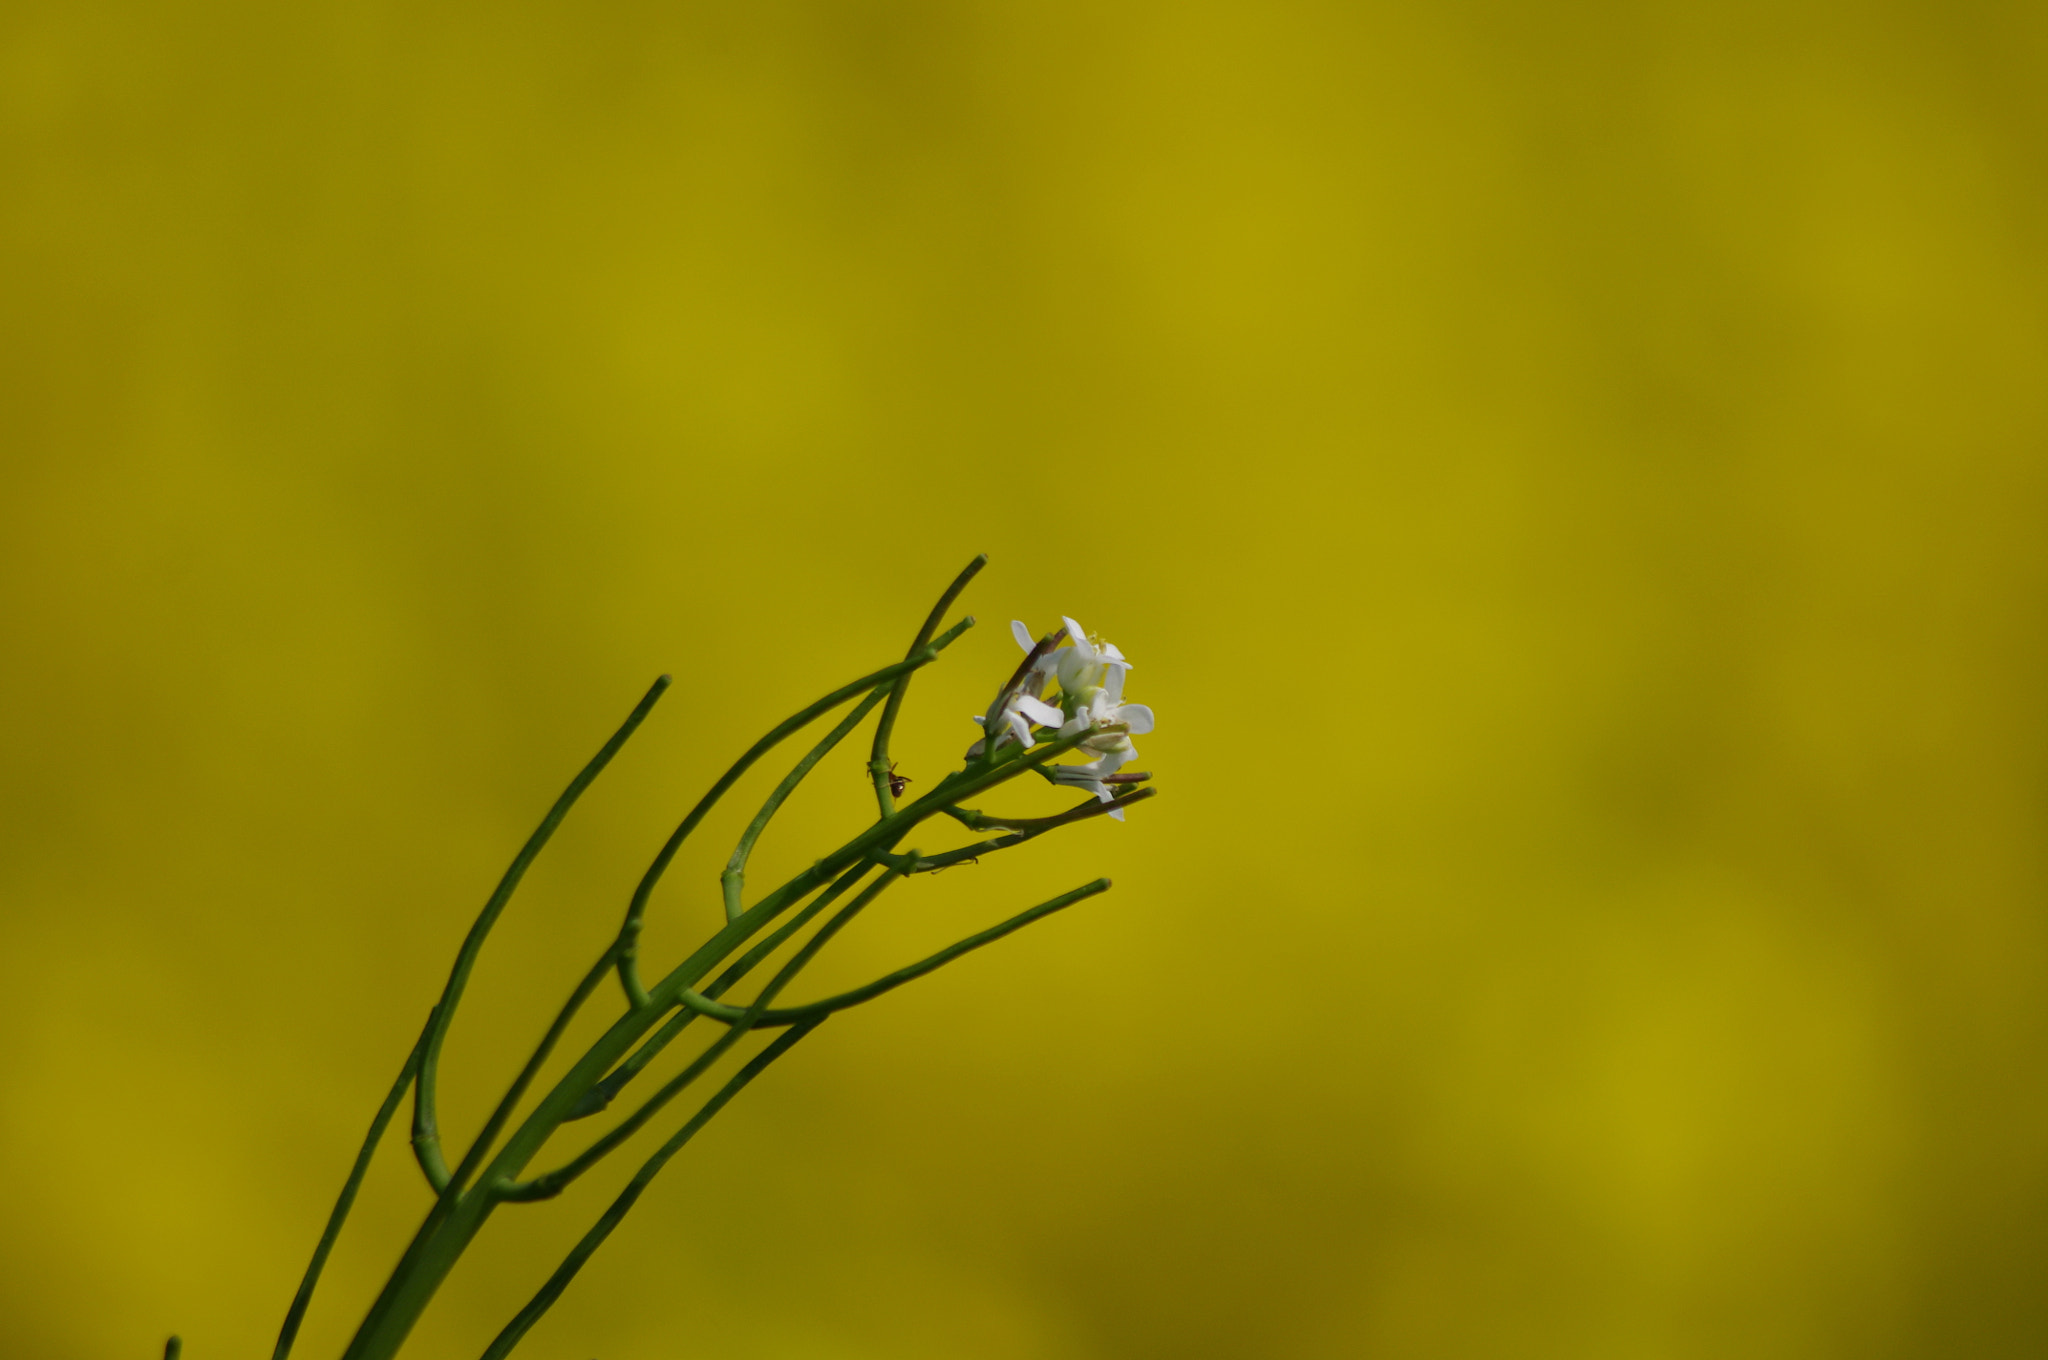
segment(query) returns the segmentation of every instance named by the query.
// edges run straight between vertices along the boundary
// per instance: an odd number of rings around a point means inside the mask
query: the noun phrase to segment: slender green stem
[[[182,1340],[180,1336],[173,1334],[166,1339],[163,1354],[165,1360],[180,1360],[182,1353]]]
[[[682,1128],[657,1150],[518,1315],[498,1335],[483,1354],[482,1360],[502,1360],[566,1289],[588,1259],[600,1247],[671,1158],[744,1087],[816,1027],[815,1023],[787,1030],[730,1079]]]
[[[784,1009],[737,1008],[705,998],[684,987],[678,994],[683,1004],[695,1012],[736,1027],[765,1028],[809,1022],[865,1002],[927,974],[964,955],[1088,897],[1107,891],[1112,883],[1105,877],[1030,909],[866,985],[812,1003]]]
[[[656,1090],[639,1108],[582,1152],[557,1169],[499,1189],[496,1197],[507,1202],[539,1201],[554,1198],[598,1162],[618,1148],[712,1066],[749,1031],[734,1024],[676,1075]]]
[[[443,1193],[460,1193],[497,1138],[511,1114],[581,1006],[601,983],[614,961],[614,947],[604,952],[586,973],[558,1013],[556,1018],[471,1145]]]
[[[832,917],[774,976],[749,1008],[734,1011],[729,1031],[631,1115],[563,1167],[523,1183],[501,1187],[497,1193],[503,1200],[550,1199],[627,1139],[755,1025],[755,1019],[768,1013],[769,1002],[803,970],[830,939],[902,876],[894,871],[885,873]],[[814,904],[806,912],[814,916],[821,904]]]
[[[864,856],[870,848],[887,851],[902,834],[903,826],[874,828],[759,901],[736,920],[717,931],[649,991],[649,1004],[633,1008],[614,1022],[526,1116],[463,1195],[438,1197],[345,1350],[343,1360],[390,1360],[467,1246],[501,1202],[496,1193],[512,1184],[597,1081],[615,1066],[676,1002],[674,990],[698,981],[765,925],[824,880]]]
[[[729,1032],[711,1046],[684,1071],[661,1088],[631,1116],[561,1168],[527,1182],[500,1188],[501,1199],[538,1199],[552,1197],[631,1136],[754,1025],[747,1017],[765,1014],[770,1001],[802,971],[834,934],[902,876],[892,872],[884,874],[841,910],[779,970],[748,1009],[737,1011]],[[822,907],[822,901],[806,909],[806,915],[815,915]]]
[[[869,768],[877,800],[880,817],[887,818],[896,810],[890,781],[893,764],[888,753],[894,727],[908,688],[910,677],[906,675],[893,683],[874,737]],[[907,654],[914,655],[927,643],[954,602],[989,560],[986,554],[979,554],[963,569],[942,595],[922,625]]]
[[[273,1352],[273,1360],[287,1360],[324,1266],[348,1216],[376,1150],[408,1087],[414,1081],[425,1035],[413,1047],[370,1126],[287,1313]]]
[[[484,941],[530,865],[584,791],[622,747],[671,683],[671,676],[660,676],[614,735],[572,781],[513,860],[465,938],[442,995],[433,1010],[422,1042],[416,1082],[412,1142],[419,1165],[437,1194],[446,1187],[450,1175],[440,1147],[436,1097],[439,1054],[450,1023]]]
[[[458,1199],[442,1197],[421,1225],[343,1356],[345,1360],[390,1360],[467,1245],[498,1206],[497,1191],[512,1183],[587,1094],[677,1002],[676,992],[697,982],[762,928],[820,885],[857,862],[888,851],[910,831],[945,805],[1031,771],[1078,745],[1089,734],[1077,732],[1026,752],[1013,748],[998,749],[941,782],[930,793],[874,825],[771,892],[713,934],[645,994],[647,1000],[619,1018],[556,1083],[505,1142],[471,1188]],[[936,639],[924,654],[930,655],[973,622],[969,618]],[[837,927],[837,918],[820,932],[820,938]],[[881,680],[871,676],[864,683],[870,689]]]
[[[1065,813],[1043,818],[1015,819],[985,816],[976,810],[948,807],[942,810],[971,829],[1011,828],[1017,833],[991,839],[920,860],[905,869],[910,873],[932,872],[975,859],[981,855],[1018,846],[1056,829],[1109,813],[1156,796],[1158,790],[1147,788],[1123,795],[1108,802],[1092,800]],[[884,862],[898,864],[900,857],[891,857]]]
[[[721,996],[873,867],[872,863],[864,861],[842,875],[820,895],[726,969],[715,981],[705,987],[703,995],[715,999]],[[620,1090],[653,1060],[697,1015],[685,1008],[673,1016],[607,1075],[595,1084],[569,1116],[570,1120],[588,1117],[608,1107]]]
[[[974,621],[970,615],[910,658],[875,671],[835,690],[779,724],[745,752],[690,811],[662,847],[633,894],[619,937],[618,976],[630,1004],[636,1008],[646,1005],[648,994],[638,973],[637,949],[648,899],[681,845],[714,805],[762,755],[797,730],[848,699],[930,663]]]
[[[1019,840],[1033,838],[1046,832],[1125,808],[1156,795],[1157,789],[1146,788],[1108,800],[1092,799],[1060,814],[1033,818],[1015,818],[984,814],[977,810],[949,806],[942,811],[972,830],[1008,830],[1020,833]]]
[[[745,868],[755,843],[789,796],[822,758],[838,745],[887,694],[895,692],[888,687],[880,687],[866,695],[853,711],[807,753],[774,789],[743,833],[721,877],[721,885],[727,921],[741,915]],[[895,682],[900,685],[908,681],[905,675]]]

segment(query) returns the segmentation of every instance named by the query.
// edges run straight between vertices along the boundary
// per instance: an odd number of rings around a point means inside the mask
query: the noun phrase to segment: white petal
[[[1056,726],[1061,724],[1063,715],[1059,709],[1037,698],[1027,694],[1020,694],[1017,698],[1017,708],[1033,721],[1041,725]]]
[[[1107,786],[1098,782],[1094,784],[1092,790],[1100,802],[1108,803],[1114,801],[1114,795]],[[1111,815],[1117,815],[1113,811]]]
[[[1087,717],[1076,717],[1063,724],[1059,730],[1059,737],[1065,737],[1070,736],[1087,729],[1090,725]]]
[[[1094,659],[1094,650],[1086,632],[1076,620],[1067,616],[1062,616],[1062,622],[1074,647],[1090,659]]]
[[[1132,735],[1148,734],[1154,730],[1155,720],[1153,712],[1148,706],[1141,704],[1125,704],[1119,708],[1119,720],[1127,724]]]
[[[1121,704],[1125,680],[1124,668],[1112,666],[1107,669],[1104,679],[1103,688],[1104,695],[1109,705],[1114,706]]]
[[[1020,646],[1027,652],[1031,651],[1036,645],[1036,641],[1029,629],[1021,620],[1013,620],[1012,627],[1012,634]]]
[[[1107,816],[1117,821],[1121,822],[1125,820],[1125,810],[1121,808],[1113,808],[1108,812]]]

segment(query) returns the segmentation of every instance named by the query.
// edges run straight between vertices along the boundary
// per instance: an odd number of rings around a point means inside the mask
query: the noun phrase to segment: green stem
[[[838,745],[891,690],[884,686],[870,692],[853,711],[804,756],[775,788],[743,833],[730,858],[720,881],[728,922],[741,914],[745,868],[755,843],[787,798],[822,758]],[[897,684],[905,683],[908,677],[900,677]]]
[[[614,961],[613,950],[607,949],[586,973],[471,1145],[443,1193],[460,1193],[499,1135],[512,1112],[582,1005],[600,984]]]
[[[640,980],[637,962],[637,947],[648,899],[681,845],[715,804],[759,758],[792,733],[848,699],[930,663],[975,621],[969,616],[912,657],[883,668],[843,686],[811,704],[777,726],[748,749],[692,809],[662,847],[633,894],[619,937],[618,975],[629,1002],[636,1009],[646,1004],[649,993]]]
[[[869,847],[887,850],[902,833],[901,826],[884,826],[879,838],[875,828],[791,880],[715,933],[648,992],[649,1002],[622,1015],[551,1088],[462,1195],[437,1199],[348,1346],[342,1360],[390,1360],[469,1243],[498,1206],[497,1192],[511,1185],[596,1082],[625,1056],[676,1002],[675,990],[695,983],[765,925],[825,879],[864,856]]]
[[[894,727],[907,691],[910,676],[906,675],[893,684],[874,737],[869,768],[877,800],[879,817],[887,818],[896,810],[890,782],[892,766],[889,749]],[[989,560],[986,554],[979,554],[965,567],[942,595],[920,629],[907,654],[914,655],[927,643],[954,602]]]
[[[503,1360],[568,1286],[588,1259],[605,1241],[668,1161],[745,1086],[815,1028],[815,1024],[792,1028],[780,1036],[730,1079],[697,1113],[651,1157],[520,1313],[504,1328],[483,1354],[482,1360]]]
[[[944,779],[929,794],[877,823],[754,904],[715,933],[652,988],[641,992],[647,999],[614,1022],[530,1112],[464,1194],[439,1198],[415,1235],[343,1356],[343,1360],[390,1360],[455,1263],[500,1202],[496,1194],[514,1181],[600,1078],[612,1069],[678,1000],[676,992],[695,983],[794,903],[855,863],[891,849],[909,831],[947,804],[1031,771],[1078,745],[1089,734],[1078,732],[1031,750],[1004,749],[990,752],[971,768]],[[972,623],[969,618],[934,641],[916,664],[921,664]],[[845,690],[841,699],[888,678],[878,673]],[[829,922],[820,936],[838,927]]]
[[[422,1044],[416,1083],[412,1141],[415,1155],[430,1185],[439,1193],[448,1184],[449,1172],[440,1147],[436,1098],[439,1056],[445,1036],[484,941],[530,865],[583,792],[624,745],[671,683],[671,676],[660,676],[614,735],[573,780],[522,847],[467,934],[442,995],[432,1011]]]
[[[501,1197],[510,1200],[546,1199],[555,1195],[627,1139],[722,1055],[750,1027],[736,1024],[731,1029],[631,1115],[563,1167],[501,1190]],[[728,987],[795,930],[814,917],[869,866],[862,865],[844,877],[767,940],[753,950],[713,985],[720,990]],[[764,997],[772,999],[818,951],[824,940],[814,941],[779,972],[764,991]],[[824,938],[876,898],[897,876],[888,875],[869,886],[824,933]],[[694,1018],[694,1012],[685,1011],[676,1021]],[[765,1001],[757,999],[755,1007],[765,1009]]]
[[[633,1134],[752,1028],[768,1011],[769,1003],[810,963],[829,940],[902,876],[893,871],[884,874],[831,918],[773,977],[749,1008],[734,1011],[729,1031],[686,1069],[654,1095],[638,1111],[565,1166],[524,1184],[501,1187],[497,1197],[508,1200],[550,1199]],[[822,1014],[811,1018],[813,1023],[824,1018]]]
[[[496,1197],[507,1202],[539,1201],[554,1198],[593,1166],[625,1142],[714,1064],[748,1032],[737,1024],[729,1028],[673,1078],[661,1086],[637,1110],[571,1160],[557,1169],[499,1189]]]
[[[369,1127],[349,1174],[333,1208],[284,1321],[273,1354],[273,1360],[287,1360],[325,1264],[347,1218],[375,1152],[408,1087],[414,1081],[425,1035],[413,1048]],[[172,1346],[179,1344],[176,1337],[171,1338]],[[167,1348],[167,1356],[176,1352]]]
[[[807,906],[757,944],[703,990],[705,997],[720,997],[791,936],[874,867],[865,860],[839,878]],[[568,1118],[579,1120],[607,1109],[622,1088],[652,1061],[696,1016],[694,1012],[682,1009],[593,1087]]]
[[[927,974],[964,955],[1088,897],[1107,891],[1112,882],[1104,877],[1030,909],[866,985],[805,1005],[783,1009],[736,1008],[705,998],[687,988],[679,990],[679,1000],[692,1011],[731,1025],[754,1029],[806,1023],[865,1002]]]
[[[990,839],[921,860],[905,869],[910,873],[932,872],[977,858],[981,855],[1018,846],[1058,828],[1084,821],[1156,796],[1157,789],[1147,788],[1123,795],[1108,802],[1092,800],[1062,814],[1046,818],[1014,819],[984,816],[976,810],[948,807],[941,810],[972,829],[1012,828],[1017,834]],[[891,857],[884,862],[895,864],[898,857]]]

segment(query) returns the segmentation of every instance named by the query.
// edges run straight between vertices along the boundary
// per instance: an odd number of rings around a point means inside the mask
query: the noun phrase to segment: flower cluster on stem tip
[[[1115,645],[1086,631],[1074,618],[1062,616],[1062,628],[1037,641],[1023,621],[1012,621],[1012,633],[1027,657],[988,715],[974,717],[985,735],[968,753],[971,759],[1008,746],[1026,749],[1041,742],[1080,737],[1071,749],[1094,758],[1082,764],[1040,765],[1039,773],[1054,784],[1083,788],[1107,804],[1118,796],[1117,789],[1141,783],[1148,775],[1123,770],[1138,754],[1129,737],[1152,732],[1156,720],[1150,707],[1123,701],[1126,676],[1133,666]],[[1057,685],[1057,705],[1044,698],[1048,685]],[[1107,815],[1122,821],[1123,809],[1114,807]]]
[[[408,1094],[412,1100],[411,1147],[424,1181],[425,1205],[418,1227],[342,1353],[342,1360],[393,1360],[461,1256],[499,1212],[564,1196],[589,1171],[654,1124],[668,1132],[557,1267],[483,1352],[482,1360],[504,1360],[565,1291],[666,1164],[750,1082],[817,1027],[1111,887],[1106,877],[1081,885],[850,990],[792,1003],[782,996],[844,926],[894,887],[957,865],[973,863],[1103,813],[1114,817],[1157,792],[1124,767],[1137,755],[1129,738],[1152,730],[1152,712],[1122,699],[1129,661],[1073,620],[1036,642],[1020,622],[1013,629],[1026,654],[982,720],[983,734],[963,764],[908,801],[891,752],[892,735],[912,674],[933,662],[975,622],[970,615],[940,629],[954,604],[988,559],[977,555],[942,593],[902,658],[834,688],[773,727],[738,756],[683,815],[638,881],[615,929],[593,940],[595,956],[464,1152],[442,1123],[439,1097],[444,1041],[488,936],[531,865],[582,794],[626,744],[671,683],[663,675],[542,817],[474,918],[442,988],[361,1144],[283,1321],[271,1360],[289,1360],[313,1295],[380,1143]],[[772,787],[734,846],[717,881],[697,890],[723,909],[717,925],[663,974],[642,974],[641,944],[658,884],[706,817],[777,745],[842,708],[849,710]],[[873,817],[853,826],[844,842],[773,887],[747,883],[752,852],[794,790],[873,714],[867,769],[875,800]],[[1054,816],[1017,818],[960,805],[1030,772],[1095,795]],[[619,988],[601,1032],[565,1066],[550,1056],[614,974]],[[990,836],[926,856],[910,838],[940,816]],[[651,1066],[686,1027],[719,1028],[674,1074],[657,1083]],[[556,1159],[546,1154],[565,1125],[603,1118],[610,1128]],[[715,1091],[688,1096],[696,1111],[678,1119],[670,1104],[721,1065],[728,1069]],[[640,1097],[629,1113],[613,1107],[630,1088]],[[776,1037],[754,1048],[756,1031]]]

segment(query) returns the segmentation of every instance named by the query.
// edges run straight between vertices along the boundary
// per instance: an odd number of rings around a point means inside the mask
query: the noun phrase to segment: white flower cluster
[[[1084,788],[1106,803],[1115,798],[1108,781],[1138,754],[1129,737],[1151,732],[1155,718],[1149,706],[1123,702],[1126,673],[1133,668],[1116,646],[1088,633],[1072,617],[1062,617],[1067,645],[1041,652],[1018,682],[1006,691],[996,717],[998,746],[1013,741],[1028,748],[1037,740],[1032,727],[1056,728],[1058,738],[1087,733],[1074,749],[1096,757],[1087,764],[1050,766],[1045,771],[1056,783]],[[1012,623],[1013,635],[1028,655],[1037,650],[1037,642],[1021,620]],[[1043,698],[1047,684],[1058,683],[1058,706]],[[1107,815],[1122,821],[1123,811],[1118,807]],[[986,726],[985,716],[973,720]]]

